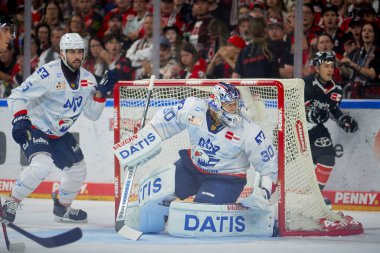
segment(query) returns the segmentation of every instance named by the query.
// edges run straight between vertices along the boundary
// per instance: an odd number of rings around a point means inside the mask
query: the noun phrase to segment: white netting
[[[272,136],[280,157],[283,152],[284,166],[278,169],[283,170],[284,178],[282,179],[284,187],[285,206],[280,210],[284,210],[284,225],[286,231],[306,231],[319,230],[320,227],[317,220],[324,217],[330,220],[341,220],[339,216],[329,210],[324,203],[314,173],[314,166],[312,162],[306,125],[304,108],[303,81],[298,79],[280,80],[233,81],[241,91],[248,110],[246,114],[260,124],[268,136]],[[207,99],[213,86],[218,80],[199,80],[196,85],[192,85],[186,80],[158,80],[154,90],[147,116],[147,123],[160,107],[175,105],[180,101],[191,96]],[[139,128],[139,124],[143,111],[148,86],[138,85],[119,85],[118,95],[119,99],[119,114],[118,129],[121,141],[126,138]],[[152,160],[138,168],[133,187],[133,195],[137,197],[138,182],[149,174],[153,170],[175,162],[178,158],[178,150],[190,147],[186,130],[180,134],[164,142],[162,152]],[[277,141],[278,130],[283,131],[285,137],[283,145]],[[285,100],[279,99],[278,83],[283,87]],[[116,167],[116,171],[121,170],[121,184],[124,178],[123,171]],[[252,173],[248,173],[250,183]],[[285,122],[281,121],[283,115]]]

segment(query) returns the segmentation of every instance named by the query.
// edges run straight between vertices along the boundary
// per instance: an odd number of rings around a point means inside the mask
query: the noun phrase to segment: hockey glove
[[[311,108],[307,113],[307,121],[310,123],[322,124],[326,122],[329,118],[329,112],[327,109]]]
[[[352,133],[357,131],[358,129],[358,124],[356,120],[351,117],[347,115],[342,115],[338,120],[338,125],[342,128],[347,132],[351,132]]]
[[[27,114],[23,114],[16,116],[12,121],[13,128],[12,131],[12,136],[16,143],[21,144],[25,143],[26,142],[30,139],[30,132],[32,128],[32,124]]]
[[[101,92],[103,96],[110,95],[114,87],[114,86],[118,80],[117,74],[116,70],[109,70],[105,72],[103,77],[102,79],[97,86],[97,89]]]

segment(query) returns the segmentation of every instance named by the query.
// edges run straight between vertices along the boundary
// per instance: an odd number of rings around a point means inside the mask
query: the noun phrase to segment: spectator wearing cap
[[[122,81],[131,80],[133,79],[133,75],[132,70],[131,63],[129,59],[122,55],[122,40],[120,36],[121,35],[111,34],[104,37],[104,44],[106,50],[101,50],[100,54],[107,64],[107,70],[116,70],[117,74],[118,80]],[[110,96],[113,97],[112,93]]]
[[[135,15],[128,15],[127,18],[125,25],[123,27],[123,34],[127,37],[130,42],[131,43],[139,38],[143,36],[143,34],[142,29],[145,17],[150,13],[149,10],[148,6],[149,0],[134,0],[133,3],[133,10],[135,13]]]
[[[122,41],[122,53],[125,54],[126,52],[130,47],[132,43],[132,41],[126,36],[122,33],[122,18],[120,14],[116,13],[112,15],[108,21],[108,29],[105,31],[104,36],[106,36],[112,34],[119,36]]]
[[[291,54],[291,45],[289,41],[285,42],[284,38],[285,36],[284,25],[282,21],[278,19],[274,18],[269,18],[267,21],[267,31],[269,39],[269,47],[274,53],[274,57],[276,55],[279,66],[279,72],[281,78],[289,78],[293,77],[294,68],[293,59],[293,54]]]
[[[333,51],[335,52],[336,56],[338,59],[342,58],[344,51],[343,38],[345,34],[342,30],[339,29],[338,24],[338,17],[339,19],[338,12],[338,7],[332,4],[328,3],[322,8],[322,15],[321,19],[323,28],[321,32],[327,34],[332,38],[333,42]]]
[[[237,35],[232,35],[227,41],[227,45],[220,48],[214,56],[208,65],[206,74],[208,78],[231,78],[233,71],[235,67],[238,56],[240,52],[246,45],[245,41]]]
[[[167,38],[171,46],[171,50],[172,58],[175,59],[178,63],[180,60],[180,49],[184,42],[184,40],[180,32],[176,26],[167,26],[163,28],[163,33],[166,38]]]
[[[180,64],[173,58],[172,59],[171,50],[171,46],[169,41],[165,36],[161,36],[160,39],[160,52],[159,56],[160,66],[160,79],[169,79],[178,78],[179,73],[181,69],[178,65]],[[152,63],[151,61],[147,61],[142,63],[142,78],[149,78],[152,74]]]
[[[265,14],[265,7],[263,3],[258,1],[254,1],[250,6],[251,11],[250,11],[249,15],[253,17],[254,18],[264,18]]]
[[[204,59],[199,57],[198,53],[195,47],[190,43],[184,43],[181,48],[180,55],[180,63],[183,69],[180,73],[180,78],[185,79],[204,79],[206,76],[206,71],[207,65]]]
[[[254,18],[250,25],[250,33],[252,37],[252,42],[245,47],[240,53],[238,57],[234,71],[231,78],[279,78],[279,65],[276,57],[273,52],[269,49],[267,37],[266,32],[266,24],[264,18]]]
[[[79,0],[78,9],[79,7],[79,13],[81,17],[84,21],[85,26],[88,32],[91,36],[92,37],[96,35],[100,30],[102,27],[103,17],[98,13],[94,10],[94,1],[90,0]]]
[[[141,79],[142,77],[141,70],[142,72],[142,63],[146,61],[152,61],[153,35],[153,16],[150,14],[145,17],[143,27],[145,34],[142,38],[135,41],[127,51],[126,56],[130,60],[135,73],[135,79]]]

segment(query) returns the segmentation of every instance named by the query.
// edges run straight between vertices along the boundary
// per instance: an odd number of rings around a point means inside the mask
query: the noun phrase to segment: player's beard
[[[81,66],[81,61],[79,60],[74,60],[73,62],[68,65],[74,70],[78,70]]]

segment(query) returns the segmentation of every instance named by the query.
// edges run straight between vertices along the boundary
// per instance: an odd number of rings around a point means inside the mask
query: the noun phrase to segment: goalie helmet
[[[333,52],[329,51],[325,51],[325,52],[320,51],[315,54],[315,58],[313,60],[313,66],[316,67],[320,66],[323,63],[334,64],[334,66],[336,61],[335,59],[335,55]]]
[[[238,121],[242,119],[241,108],[244,107],[244,103],[241,97],[240,91],[236,87],[231,84],[223,82],[220,82],[216,85],[215,85],[212,93],[209,98],[208,102],[210,109],[214,111],[217,115],[219,120],[223,123],[229,126],[234,126]],[[236,102],[236,112],[229,112],[224,109],[222,102],[227,104]]]
[[[83,58],[81,63],[83,64],[83,63],[85,59],[85,43],[82,37],[77,33],[67,33],[63,35],[60,41],[60,50],[63,54],[63,55],[62,59],[66,66],[68,66],[71,70],[72,68],[68,65],[66,55],[66,50],[71,49],[82,49],[83,51]]]
[[[15,38],[15,34],[14,25],[15,24],[13,19],[12,16],[6,15],[0,15],[0,29],[2,29],[6,27],[9,27],[10,29],[10,33],[13,39]]]

